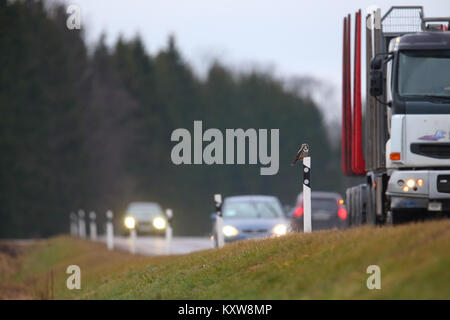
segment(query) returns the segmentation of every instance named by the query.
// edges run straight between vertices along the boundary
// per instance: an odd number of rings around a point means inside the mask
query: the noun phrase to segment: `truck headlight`
[[[124,220],[124,224],[127,229],[134,229],[136,225],[136,221],[134,217],[130,216],[126,216]]]
[[[166,220],[161,217],[155,217],[152,223],[154,227],[158,230],[163,230],[166,226]]]
[[[278,236],[281,236],[286,234],[287,232],[287,226],[283,224],[280,224],[276,225],[273,229],[274,234]]]
[[[236,236],[238,234],[238,230],[234,227],[230,225],[225,225],[222,230],[224,235],[227,237]]]
[[[412,188],[414,187],[416,183],[414,179],[408,179],[406,183],[407,187],[411,189]]]

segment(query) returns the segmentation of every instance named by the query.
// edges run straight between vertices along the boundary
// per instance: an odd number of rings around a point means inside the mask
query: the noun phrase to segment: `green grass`
[[[162,257],[149,257],[133,256],[123,252],[108,252],[103,245],[65,237],[57,237],[36,245],[23,256],[20,270],[15,277],[16,281],[27,284],[36,298],[79,299],[450,299],[450,219],[395,227],[372,228],[368,227],[343,231],[332,230],[307,234],[295,234],[280,238],[236,243],[219,250],[206,250],[186,255]],[[79,265],[82,273],[82,289],[70,291],[66,287],[66,267],[71,264]],[[368,290],[366,286],[366,268],[373,264],[381,266],[381,290]]]

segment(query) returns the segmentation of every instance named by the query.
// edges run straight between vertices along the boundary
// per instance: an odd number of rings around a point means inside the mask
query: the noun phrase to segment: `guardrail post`
[[[130,245],[130,252],[131,254],[135,254],[136,252],[136,241],[137,235],[136,228],[132,228],[131,230],[130,228],[130,239],[129,237]]]
[[[113,250],[114,248],[114,241],[113,222],[113,212],[110,210],[106,212],[107,221],[106,226],[106,236],[107,246],[108,250]]]
[[[91,211],[89,215],[90,219],[90,237],[91,241],[96,241],[97,239],[97,230],[96,221],[96,216],[95,212]]]
[[[220,194],[215,194],[214,197],[215,204],[216,210],[216,227],[217,245],[219,249],[224,246],[223,222],[222,211],[222,195]]]
[[[71,212],[70,215],[70,232],[72,236],[77,236],[78,232],[77,217],[77,215],[73,212]]]
[[[173,234],[172,227],[171,223],[173,218],[173,213],[172,209],[166,209],[166,212],[167,224],[165,232],[166,248],[167,253],[170,254],[171,248],[171,243]]]
[[[86,229],[85,218],[85,214],[83,210],[79,210],[78,215],[78,233],[80,238],[85,238],[86,236]]]

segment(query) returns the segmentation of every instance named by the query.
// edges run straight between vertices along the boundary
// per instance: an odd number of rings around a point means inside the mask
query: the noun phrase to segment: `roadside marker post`
[[[167,253],[169,254],[171,250],[171,244],[173,233],[172,229],[172,225],[171,225],[173,217],[173,213],[172,209],[166,209],[166,212],[167,224],[165,232],[166,248]]]
[[[311,157],[303,157],[303,191],[304,223],[304,232],[307,233],[312,232],[311,211],[311,186],[310,181],[311,161]]]
[[[136,241],[137,235],[136,228],[132,228],[131,230],[130,228],[130,252],[131,254],[135,254],[136,252]]]
[[[76,213],[72,212],[70,214],[70,232],[72,236],[77,236],[78,232],[78,225],[77,221],[78,219]]]
[[[78,215],[78,233],[80,238],[85,238],[86,236],[86,229],[85,218],[85,214],[83,210],[79,210]]]
[[[108,250],[113,250],[114,248],[113,221],[113,212],[110,210],[106,212],[107,221],[106,226],[106,234],[107,246]]]
[[[214,197],[215,204],[216,210],[216,227],[217,245],[219,249],[224,246],[223,222],[222,211],[222,195],[220,194],[215,194]]]
[[[303,164],[302,170],[303,174],[303,211],[304,209],[303,218],[303,227],[305,233],[309,233],[312,231],[311,212],[311,159],[309,155],[309,144],[303,143],[298,151],[294,160],[291,165],[295,165],[298,161],[302,160]]]
[[[89,215],[90,221],[90,240],[92,241],[96,241],[97,239],[97,231],[96,220],[96,216],[95,212],[91,211]]]

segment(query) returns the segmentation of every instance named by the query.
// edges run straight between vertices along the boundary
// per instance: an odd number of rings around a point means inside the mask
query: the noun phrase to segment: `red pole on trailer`
[[[346,68],[346,63],[347,47],[346,43],[347,37],[347,19],[348,18],[344,17],[343,24],[343,49],[342,72],[342,117],[341,122],[342,120],[341,135],[341,165],[342,171],[345,175],[349,174],[347,170],[347,125],[346,106],[347,100],[346,93],[347,95]]]
[[[351,166],[353,173],[360,175],[365,173],[365,163],[362,151],[362,142],[361,95],[361,10],[356,13],[355,22],[355,45],[354,70],[353,103],[353,123],[352,130],[353,128],[352,141],[352,153]]]
[[[351,175],[353,174],[351,166],[351,157],[352,145],[351,147],[352,139],[352,116],[351,81],[351,16],[350,13],[347,17],[346,40],[346,52],[347,50],[346,59],[346,113],[346,120],[347,124],[346,131],[346,139],[347,143],[346,148],[346,165],[347,175]]]

